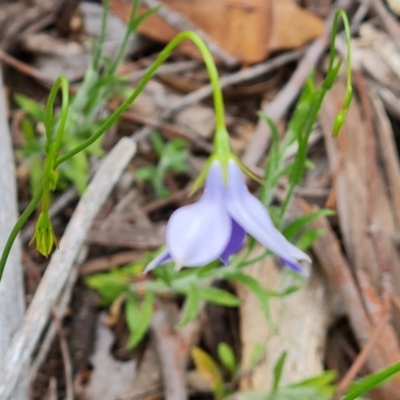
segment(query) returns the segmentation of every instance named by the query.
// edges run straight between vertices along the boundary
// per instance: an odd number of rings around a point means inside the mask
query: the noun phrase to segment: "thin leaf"
[[[224,306],[231,307],[237,307],[240,303],[239,299],[234,295],[224,290],[213,287],[209,287],[197,286],[197,292],[199,297],[209,302]]]
[[[177,327],[180,328],[184,326],[188,323],[195,319],[200,305],[200,301],[199,296],[197,292],[197,287],[191,283],[188,290],[186,295],[186,299],[184,307],[184,313],[182,318]]]
[[[220,342],[217,349],[218,353],[218,356],[221,362],[227,369],[232,375],[236,372],[237,367],[236,358],[234,353],[232,349],[227,343],[223,342]]]
[[[130,349],[134,348],[142,339],[146,333],[150,324],[153,310],[154,300],[154,293],[148,290],[145,295],[141,306],[140,311],[138,311],[136,299],[132,296],[128,299],[126,307],[126,314],[128,326],[130,330],[130,336],[127,344],[127,348]]]
[[[23,110],[37,121],[40,122],[44,122],[44,109],[42,105],[28,97],[22,94],[16,93],[14,96],[14,100]]]
[[[376,373],[370,375],[364,378],[352,385],[350,389],[350,393],[341,400],[353,400],[358,398],[362,394],[380,385],[389,379],[393,378],[397,374],[400,372],[400,363],[397,363],[383,370]]]
[[[287,239],[290,240],[303,228],[314,220],[320,217],[333,215],[336,213],[332,210],[328,209],[320,209],[307,214],[300,217],[296,219],[287,225],[282,232]]]
[[[296,244],[297,247],[304,251],[308,249],[316,240],[325,234],[325,230],[323,229],[309,229],[308,231],[304,232],[302,236],[299,239]]]
[[[240,283],[248,287],[253,293],[257,298],[261,306],[261,308],[265,315],[268,320],[270,319],[269,294],[265,290],[260,284],[259,282],[252,277],[241,272],[235,272],[228,275],[227,278],[231,279]]]
[[[215,394],[218,399],[222,399],[224,394],[222,377],[217,365],[210,355],[209,355],[201,349],[197,347],[194,347],[191,352],[194,363],[196,367],[197,372],[209,383]]]
[[[274,367],[273,379],[272,388],[272,392],[276,392],[279,386],[279,385],[281,378],[287,355],[287,351],[283,351],[281,354]]]
[[[253,346],[250,356],[250,366],[253,367],[257,365],[261,360],[263,358],[264,352],[265,351],[264,346],[260,343],[258,343]]]

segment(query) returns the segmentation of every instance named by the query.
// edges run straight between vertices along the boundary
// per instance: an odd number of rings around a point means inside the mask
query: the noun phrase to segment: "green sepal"
[[[36,224],[34,236],[31,238],[30,245],[34,241],[36,241],[36,248],[38,252],[46,257],[50,254],[55,244],[57,247],[57,241],[52,225],[51,221],[47,213],[41,212],[39,216],[38,220]]]

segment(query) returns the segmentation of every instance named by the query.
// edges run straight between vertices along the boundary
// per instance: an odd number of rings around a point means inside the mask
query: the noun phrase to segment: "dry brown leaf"
[[[321,35],[324,30],[324,25],[323,21],[304,9],[300,7],[292,0],[274,0],[273,13],[273,27],[269,44],[269,51],[292,49],[300,47],[309,41]]]
[[[190,2],[183,0],[163,0],[165,4],[185,17],[206,33],[223,48],[244,63],[249,64],[256,63],[265,59],[272,50],[295,48],[299,47],[308,41],[322,34],[324,27],[323,21],[296,5],[293,0],[194,0]],[[169,42],[179,31],[172,27],[156,14],[144,21],[139,28],[139,32],[161,42]],[[112,0],[111,5],[112,11],[126,22],[129,15],[130,5],[122,0]],[[192,56],[199,57],[198,52],[191,43],[185,42],[180,46],[180,50]]]

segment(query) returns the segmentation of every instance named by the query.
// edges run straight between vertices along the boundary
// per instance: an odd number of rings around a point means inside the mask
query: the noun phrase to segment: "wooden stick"
[[[165,400],[186,400],[188,396],[186,388],[185,377],[185,359],[182,358],[182,351],[179,345],[179,337],[177,332],[172,328],[165,311],[163,305],[159,304],[152,317],[151,328],[152,335],[154,336],[157,352],[159,356],[162,370],[165,396]]]
[[[127,138],[123,138],[106,157],[79,203],[60,242],[60,248],[54,254],[47,268],[19,330],[14,337],[4,359],[4,364],[0,372],[0,400],[6,400],[10,394],[10,390],[14,385],[24,364],[28,362],[40,338],[42,332],[50,316],[51,310],[63,289],[71,273],[77,256],[83,244],[92,222],[104,201],[109,194],[136,150],[135,142]]]
[[[72,375],[72,367],[71,360],[69,352],[68,347],[63,329],[62,323],[60,319],[55,310],[53,310],[52,314],[53,320],[57,329],[58,334],[59,338],[61,353],[64,365],[64,370],[66,385],[66,396],[65,400],[74,400],[73,378]]]
[[[192,321],[183,328],[177,331],[173,326],[178,313],[175,307],[168,307],[168,305],[158,302],[152,318],[151,327],[151,332],[154,338],[157,351],[160,360],[163,377],[163,381],[165,396],[165,400],[185,400],[188,398],[186,386],[185,374],[185,370],[188,359],[191,346],[197,340],[200,324],[198,319]]]
[[[341,395],[343,395],[347,389],[356,377],[357,374],[360,370],[364,364],[368,355],[379,338],[381,332],[384,327],[388,322],[388,316],[384,316],[381,321],[375,329],[369,341],[358,355],[353,363],[350,368],[340,382],[338,386],[336,394],[334,396],[333,400],[340,400]]]
[[[5,363],[4,356],[10,344],[11,340],[22,320],[25,310],[24,289],[20,245],[18,237],[14,247],[11,251],[2,280],[0,282],[0,369]],[[0,253],[2,252],[11,230],[17,219],[17,203],[14,162],[10,134],[7,121],[7,107],[5,99],[2,78],[2,72],[0,67],[0,194]],[[27,383],[27,374],[25,372],[20,378],[12,397],[23,400],[28,398]]]

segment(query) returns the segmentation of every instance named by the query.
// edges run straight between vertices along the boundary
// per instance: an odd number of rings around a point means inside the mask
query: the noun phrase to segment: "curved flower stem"
[[[94,53],[93,66],[93,70],[97,71],[100,65],[101,59],[102,57],[104,44],[106,35],[107,21],[109,12],[110,4],[110,0],[105,0],[104,2],[103,9],[101,25],[100,36],[99,40],[95,46]]]
[[[107,72],[107,75],[114,75],[124,56],[128,45],[129,39],[133,31],[132,26],[135,21],[139,5],[140,0],[134,0],[132,5],[130,14],[125,35],[123,39],[122,44],[119,49],[118,53],[110,68]]]
[[[351,57],[351,30],[348,18],[346,12],[342,9],[338,9],[335,14],[332,26],[332,32],[330,42],[330,49],[329,60],[328,71],[332,70],[334,65],[335,51],[335,42],[337,34],[339,18],[341,18],[344,26],[346,39],[347,49],[347,69],[346,73],[347,77],[347,88],[351,87],[352,78]]]
[[[346,13],[342,8],[336,11],[333,22],[330,46],[330,50],[328,72],[337,69],[334,65],[335,49],[335,42],[337,34],[339,18],[342,20],[344,26],[347,49],[346,59],[347,57],[346,86],[346,92],[342,107],[335,119],[332,134],[333,138],[337,136],[344,122],[345,117],[348,111],[353,96],[352,81],[351,49],[351,33],[350,24]]]
[[[59,76],[55,82],[50,92],[45,111],[45,123],[47,142],[46,151],[47,151],[44,174],[42,196],[43,196],[42,209],[44,213],[48,213],[49,203],[49,192],[54,189],[55,182],[53,182],[55,165],[57,158],[57,153],[61,145],[63,135],[68,116],[69,98],[69,85],[67,79],[63,76]],[[54,104],[57,93],[61,89],[62,98],[61,113],[56,135],[53,141],[53,120]]]
[[[219,142],[228,141],[228,136],[225,127],[225,122],[224,107],[221,88],[219,82],[218,73],[212,56],[205,44],[194,32],[186,31],[177,35],[164,49],[159,55],[153,64],[150,66],[134,91],[102,125],[96,133],[90,138],[63,156],[58,158],[55,167],[72,157],[92,144],[106,131],[114,124],[121,115],[132,103],[138,96],[159,67],[171,53],[183,40],[188,39],[194,43],[200,52],[204,60],[211,83],[213,91],[214,104],[216,116],[216,138],[219,137]]]
[[[1,280],[6,263],[13,244],[19,232],[27,220],[34,211],[39,203],[42,197],[43,190],[42,188],[36,192],[35,195],[27,207],[21,215],[17,221],[10,234],[5,245],[3,252],[0,259],[0,280]]]
[[[61,88],[62,96],[62,102],[60,120],[56,136],[56,140],[59,148],[61,144],[62,135],[64,131],[68,115],[69,97],[69,85],[67,80],[65,76],[59,76],[52,86],[48,99],[45,110],[45,121],[44,119],[46,133],[47,143],[48,147],[53,141],[52,133],[53,131],[53,125],[54,103],[59,89]]]

